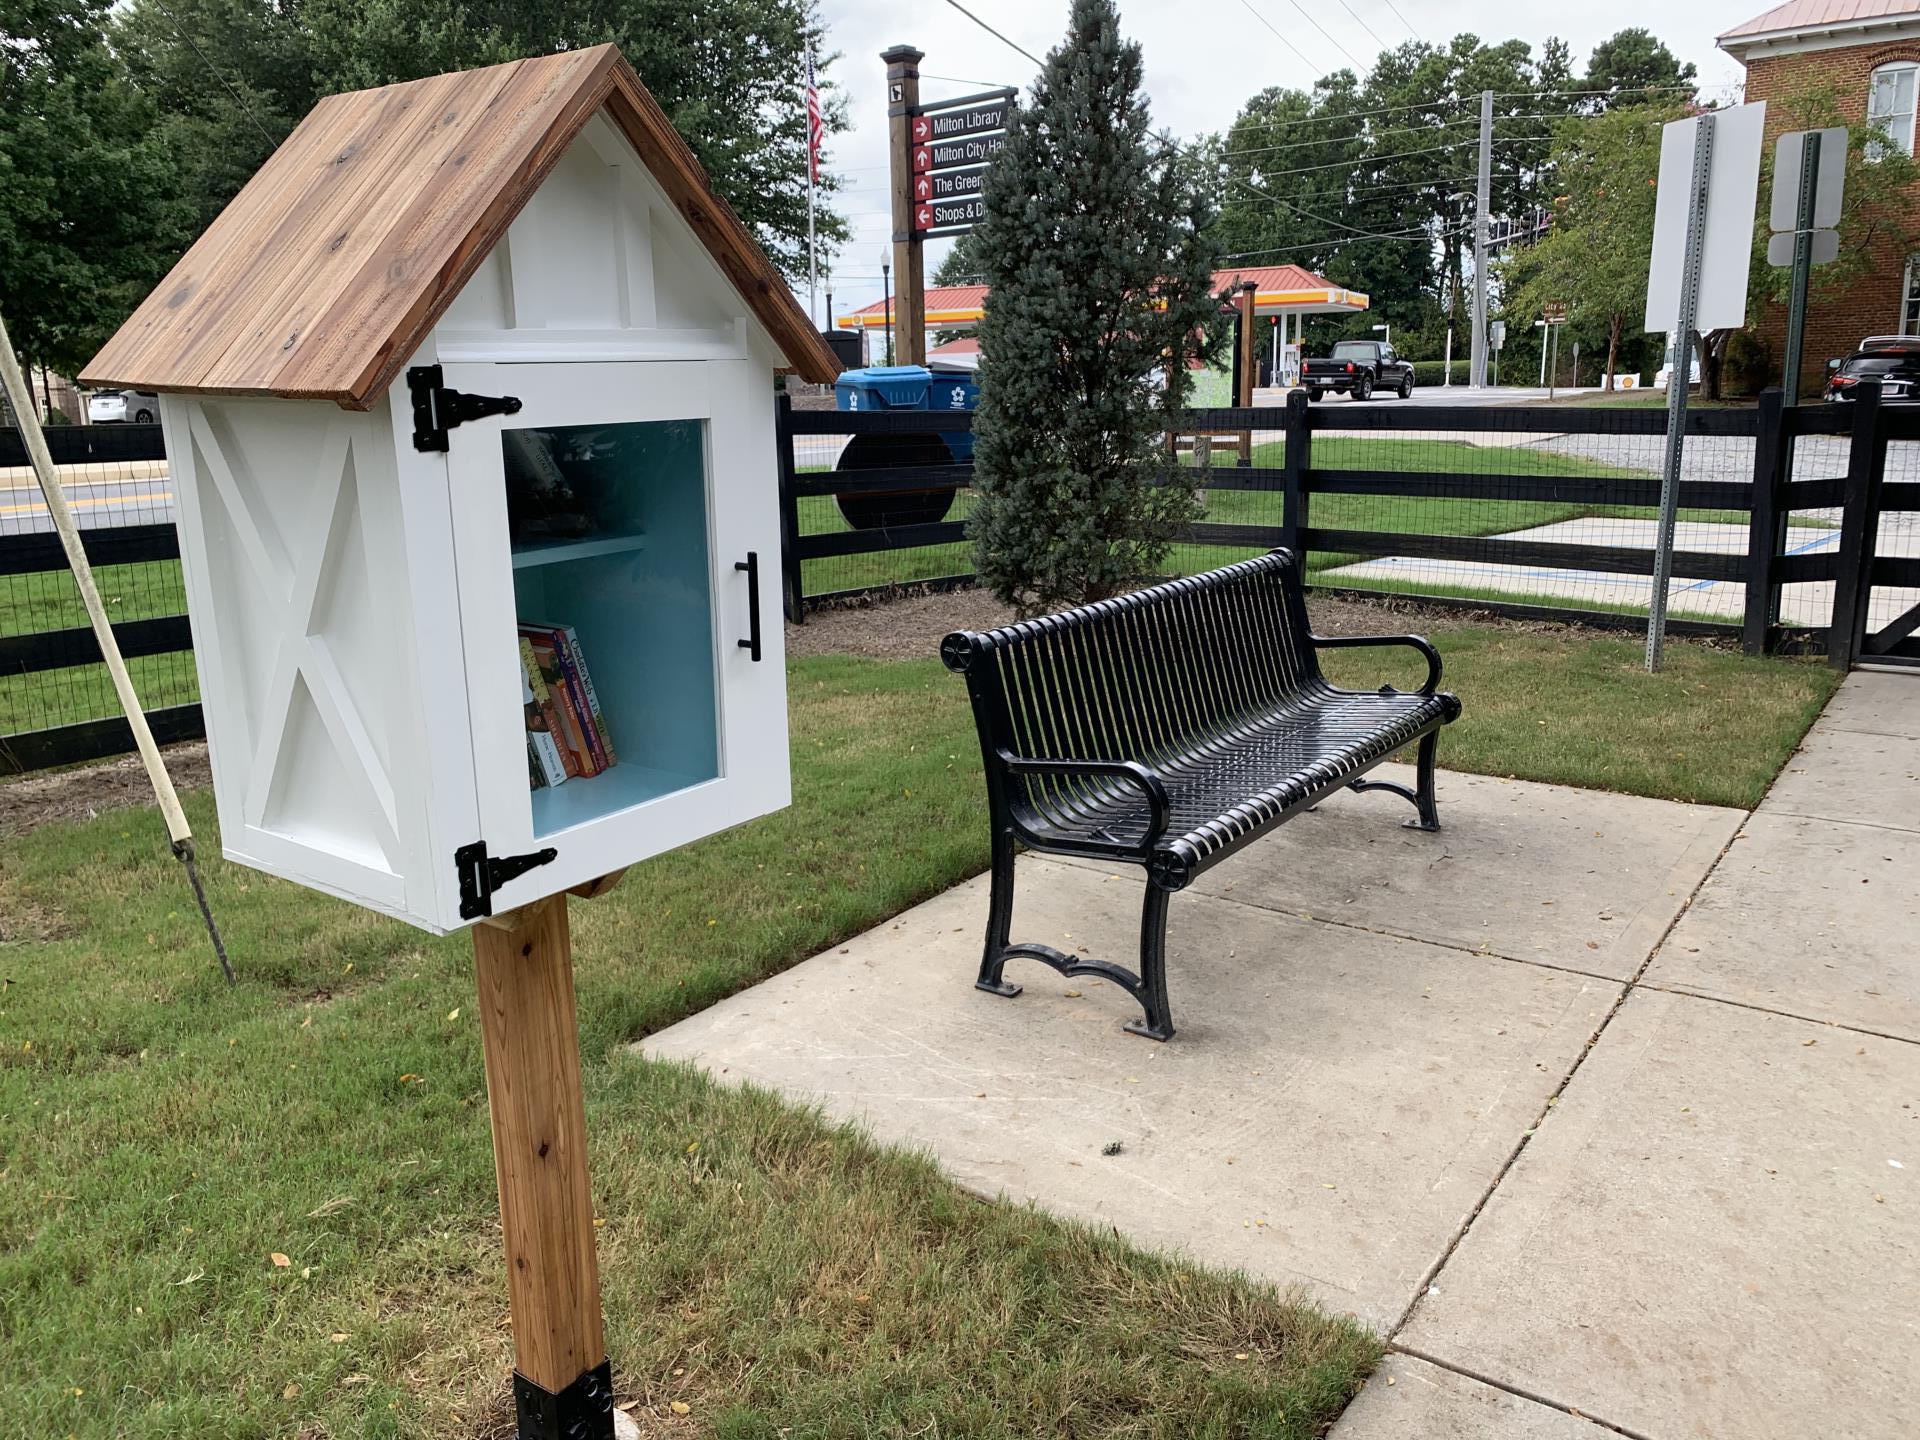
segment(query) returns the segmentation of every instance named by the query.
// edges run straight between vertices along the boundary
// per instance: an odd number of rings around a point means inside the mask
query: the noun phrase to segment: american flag
[[[806,63],[806,80],[805,93],[808,128],[808,158],[810,183],[818,184],[820,148],[824,137],[824,126],[815,74],[814,56],[809,52]]]

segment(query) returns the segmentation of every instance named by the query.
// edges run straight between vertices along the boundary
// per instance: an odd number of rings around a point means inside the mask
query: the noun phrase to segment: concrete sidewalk
[[[1912,1435],[1911,1376],[1920,1372],[1920,939],[1920,675],[1852,677],[1756,815],[1495,779],[1443,774],[1440,836],[1405,831],[1393,797],[1343,795],[1212,871],[1173,903],[1169,970],[1177,1038],[1161,1047],[1120,1032],[1135,1007],[1113,987],[1015,963],[1027,993],[1010,1002],[971,989],[987,896],[975,880],[649,1040],[646,1051],[775,1088],[934,1154],[961,1183],[1116,1228],[1131,1239],[1290,1284],[1390,1335],[1399,1350],[1340,1421],[1339,1440],[1498,1436],[1602,1439],[1605,1425],[1640,1436]],[[1015,937],[1127,961],[1134,942],[1140,873],[1024,858]]]

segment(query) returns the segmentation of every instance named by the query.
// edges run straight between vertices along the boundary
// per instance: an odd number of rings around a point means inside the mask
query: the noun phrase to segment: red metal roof
[[[1789,0],[1719,35],[1720,41],[1863,22],[1911,15],[1920,18],[1920,0]]]

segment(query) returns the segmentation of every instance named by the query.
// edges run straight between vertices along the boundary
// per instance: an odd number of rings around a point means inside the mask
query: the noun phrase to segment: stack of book
[[[610,732],[573,626],[521,621],[518,627],[531,788],[557,787],[571,779],[594,777],[617,763]]]

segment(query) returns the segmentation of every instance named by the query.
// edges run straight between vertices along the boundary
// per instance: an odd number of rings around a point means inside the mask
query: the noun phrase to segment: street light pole
[[[882,263],[883,293],[884,363],[890,367],[893,363],[893,347],[890,278],[891,258],[883,254]]]

